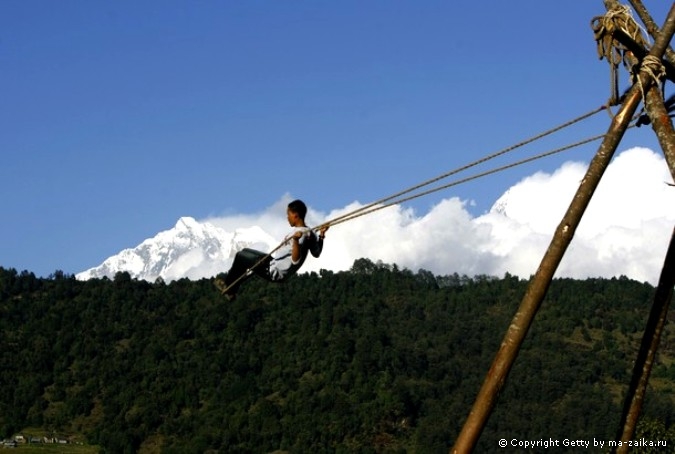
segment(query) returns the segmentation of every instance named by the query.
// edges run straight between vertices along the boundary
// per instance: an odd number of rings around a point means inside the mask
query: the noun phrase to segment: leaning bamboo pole
[[[671,238],[653,302],[633,370],[633,372],[625,400],[618,432],[616,440],[622,442],[617,444],[613,451],[618,454],[628,453],[628,441],[633,438],[642,408],[647,386],[672,297],[675,284],[675,228]],[[665,156],[673,181],[675,181],[675,132],[669,113],[664,105],[662,92],[656,84],[647,90],[645,97],[645,109],[649,117],[650,122]],[[650,34],[656,38],[660,32],[639,0],[633,0],[631,5],[638,10],[641,20],[647,25]],[[666,57],[670,56],[672,62],[672,50],[667,46]],[[640,63],[634,60],[634,64]]]
[[[662,92],[656,84],[646,91],[645,102],[645,109],[649,117],[651,125],[662,149],[672,177],[675,182],[675,131],[669,113],[664,104]],[[627,55],[633,66],[641,62],[649,52],[618,29],[614,37],[635,55],[633,56]],[[639,17],[646,26],[647,30],[655,40],[661,32],[640,0],[630,0],[633,7],[638,13]],[[675,83],[675,54],[668,44],[665,51],[665,57],[662,61],[667,77]],[[609,9],[619,3],[615,0],[606,0]]]
[[[642,407],[647,385],[662,333],[673,294],[673,288],[675,284],[675,230],[674,228],[671,238],[649,316],[635,364],[628,392],[625,399],[617,441],[621,441],[612,452],[619,454],[629,453],[629,441],[633,438]]]
[[[665,159],[674,182],[675,182],[675,131],[669,113],[664,105],[662,93],[658,87],[653,86],[646,92],[646,100],[645,104],[647,113],[650,119],[650,123],[656,135],[665,157]]]
[[[568,247],[583,215],[641,100],[642,89],[649,89],[654,80],[642,71],[638,75],[639,81],[628,92],[621,108],[612,121],[603,141],[592,161],[568,209],[557,228],[550,244],[535,274],[531,280],[519,307],[505,335],[472,408],[454,445],[451,449],[451,453],[467,453],[472,452],[495,404],[499,393],[518,354],[520,347],[547,292],[554,274]],[[661,59],[675,31],[675,5],[673,5],[663,28],[649,55]]]
[[[647,31],[654,40],[660,32],[658,27],[646,8],[641,0],[629,0],[629,2],[646,28]],[[664,52],[665,59],[672,64],[675,65],[675,52],[669,45]]]

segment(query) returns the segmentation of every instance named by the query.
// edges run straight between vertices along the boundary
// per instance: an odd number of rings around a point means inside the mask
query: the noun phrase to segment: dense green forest
[[[0,268],[0,439],[30,427],[81,434],[108,453],[157,452],[447,453],[463,423],[528,283],[513,276],[436,276],[426,270],[415,272],[361,259],[348,271],[303,274],[280,286],[254,278],[245,284],[237,301],[227,303],[208,280],[148,283],[120,273],[113,279],[78,280],[59,271],[45,280],[27,272]],[[477,452],[509,452],[498,447],[498,439],[613,439],[617,432],[623,400],[654,293],[652,285],[625,279],[554,280],[479,442]],[[675,338],[670,323],[662,340],[642,416],[641,434],[675,442]]]

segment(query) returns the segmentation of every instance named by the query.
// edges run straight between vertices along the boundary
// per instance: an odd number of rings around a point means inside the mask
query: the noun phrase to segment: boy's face
[[[288,221],[291,226],[295,226],[299,219],[299,218],[298,214],[293,211],[289,208],[287,208],[287,217]]]

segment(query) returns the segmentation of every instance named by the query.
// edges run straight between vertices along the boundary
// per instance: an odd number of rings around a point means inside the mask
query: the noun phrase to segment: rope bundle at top
[[[621,62],[631,73],[631,64],[628,58],[629,49],[616,38],[615,34],[619,32],[623,33],[642,47],[648,47],[648,43],[642,28],[634,19],[630,7],[610,1],[611,5],[605,15],[593,17],[591,24],[597,45],[599,59],[607,59],[610,66],[611,89],[609,105],[615,105],[619,103],[618,76],[618,67]]]

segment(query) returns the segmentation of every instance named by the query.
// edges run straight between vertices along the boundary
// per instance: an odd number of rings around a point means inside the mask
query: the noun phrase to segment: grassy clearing
[[[61,454],[91,454],[98,453],[101,449],[96,445],[91,445],[83,442],[84,438],[81,434],[72,432],[61,432],[57,434],[51,432],[44,429],[33,427],[29,427],[14,435],[21,435],[27,441],[34,437],[38,439],[43,439],[43,437],[54,437],[71,440],[71,443],[18,443],[17,447],[13,450],[9,450],[6,452],[16,452],[16,450],[23,454],[37,453],[38,454],[48,454],[52,453]],[[0,448],[0,452],[5,453],[4,449]]]

